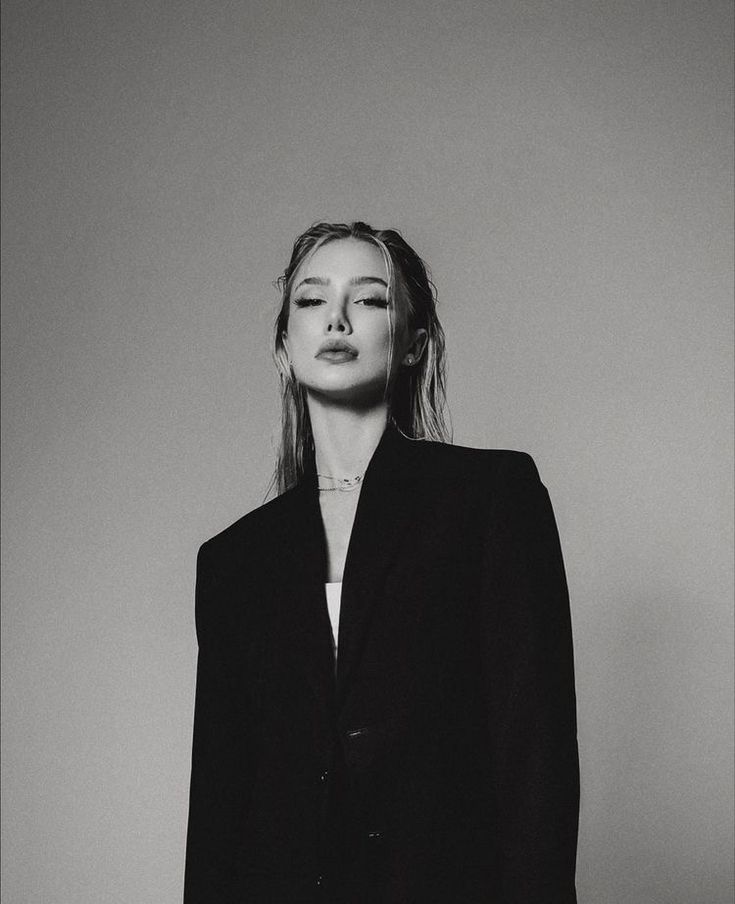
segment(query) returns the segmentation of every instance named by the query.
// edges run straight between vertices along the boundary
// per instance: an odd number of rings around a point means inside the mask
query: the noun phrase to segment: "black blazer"
[[[555,523],[548,496],[529,455],[407,440],[388,426],[365,474],[344,572],[336,670],[325,598],[325,543],[314,476],[249,514],[201,547],[197,569],[196,622],[199,646],[184,901],[188,904],[306,904],[313,901],[347,904],[568,904],[573,901],[579,790],[571,627],[566,583]]]

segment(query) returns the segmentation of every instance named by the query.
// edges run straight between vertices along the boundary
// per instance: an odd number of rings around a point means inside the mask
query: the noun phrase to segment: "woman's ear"
[[[402,364],[409,366],[414,366],[421,358],[425,349],[428,339],[428,334],[425,329],[420,328],[413,331],[413,336],[412,340],[405,351],[402,360]]]

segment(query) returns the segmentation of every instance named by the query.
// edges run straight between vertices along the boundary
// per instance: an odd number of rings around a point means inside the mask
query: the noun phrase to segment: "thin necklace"
[[[329,486],[325,486],[318,484],[318,490],[322,492],[336,491],[339,492],[350,492],[359,487],[364,477],[364,474],[358,475],[353,478],[339,478],[329,475],[317,474],[317,478],[333,481],[335,485]]]

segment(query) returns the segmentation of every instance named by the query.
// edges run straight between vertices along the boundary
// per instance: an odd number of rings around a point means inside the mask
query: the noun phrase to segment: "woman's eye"
[[[356,303],[359,303],[368,306],[373,306],[385,308],[387,307],[388,303],[386,298],[378,297],[370,297],[358,299]]]
[[[320,304],[324,301],[319,298],[311,298],[303,297],[294,300],[294,304],[298,307],[304,307],[315,306]]]

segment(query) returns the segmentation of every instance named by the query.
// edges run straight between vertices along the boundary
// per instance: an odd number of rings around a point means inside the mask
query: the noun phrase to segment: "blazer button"
[[[351,740],[361,737],[368,734],[368,728],[365,727],[357,729],[346,731],[346,737]]]
[[[328,770],[323,772],[320,776],[320,782],[322,782],[323,783],[327,781],[329,775]]]
[[[316,877],[316,886],[319,887],[322,885],[323,881],[323,877],[324,876],[320,875]]]
[[[367,836],[370,841],[375,842],[382,840],[382,832],[378,831],[371,831],[373,832],[368,832]]]

